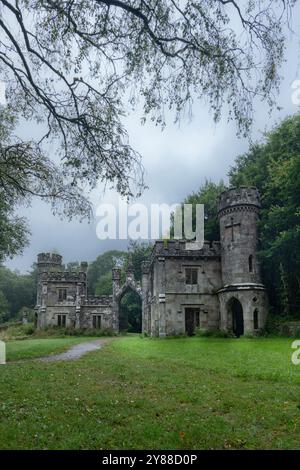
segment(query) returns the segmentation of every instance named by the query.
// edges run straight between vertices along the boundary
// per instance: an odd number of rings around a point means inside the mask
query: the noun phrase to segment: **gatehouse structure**
[[[92,297],[87,296],[87,263],[82,263],[79,273],[65,272],[60,255],[43,253],[38,256],[38,286],[36,311],[37,325],[41,328],[52,325],[80,328],[107,328],[119,332],[120,303],[124,294],[130,289],[136,292],[141,300],[142,331],[153,336],[161,336],[185,334],[193,335],[197,328],[208,330],[222,330],[229,331],[238,336],[248,333],[257,333],[264,328],[268,309],[266,290],[262,283],[257,255],[258,236],[257,231],[260,203],[258,191],[254,186],[228,189],[222,193],[219,200],[220,241],[205,242],[201,249],[191,250],[191,244],[183,240],[160,240],[155,242],[150,259],[142,264],[142,277],[141,284],[135,280],[132,268],[127,269],[125,282],[121,283],[121,268],[114,268],[112,275],[112,296]]]

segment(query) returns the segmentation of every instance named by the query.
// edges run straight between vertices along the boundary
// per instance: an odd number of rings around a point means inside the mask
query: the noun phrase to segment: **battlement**
[[[198,257],[202,258],[211,257],[220,257],[221,253],[221,249],[220,242],[216,241],[211,242],[209,241],[204,241],[203,247],[200,249],[189,249],[191,242],[184,240],[157,240],[154,245],[151,257],[151,263],[155,257]]]
[[[227,190],[223,191],[219,197],[219,216],[222,211],[231,208],[240,206],[246,206],[255,208],[260,209],[260,196],[257,187],[249,187],[243,186],[238,188],[234,187],[230,188]]]
[[[101,296],[89,297],[82,300],[82,305],[85,306],[110,306],[112,303],[112,297],[111,295],[109,296]]]
[[[51,271],[49,272],[44,272],[43,275],[43,281],[55,282],[55,281],[72,283],[73,282],[84,282],[86,279],[86,273],[82,272],[76,273],[77,272],[63,271]]]
[[[58,254],[54,253],[39,253],[37,257],[37,263],[40,264],[46,264],[50,265],[61,266],[62,264],[62,256]]]

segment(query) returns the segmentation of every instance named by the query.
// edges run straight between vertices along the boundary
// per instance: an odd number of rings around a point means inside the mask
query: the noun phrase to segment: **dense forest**
[[[228,174],[229,186],[240,186],[247,185],[256,186],[260,191],[262,207],[259,225],[259,254],[263,278],[268,290],[271,312],[287,317],[300,318],[300,147],[300,114],[286,119],[263,137],[263,141],[252,145],[247,153],[237,157]],[[132,241],[127,252],[112,250],[101,255],[89,265],[88,274],[89,295],[108,295],[112,293],[111,270],[116,263],[126,269],[129,263],[133,265],[136,280],[141,280],[141,262],[148,257],[152,244],[140,244]],[[13,272],[4,266],[0,266],[0,322],[21,318],[23,308],[34,308],[36,288],[36,270],[34,266],[28,274]],[[218,196],[227,187],[222,180],[218,184],[207,180],[198,190],[187,196],[183,203],[203,203],[205,207],[205,239],[210,240],[219,240],[219,226],[217,217],[218,203]],[[134,331],[139,329],[139,317],[140,305],[133,292],[128,292],[122,299],[122,309],[124,320],[128,322],[128,328]],[[69,270],[76,270],[80,264],[75,262],[66,265]]]

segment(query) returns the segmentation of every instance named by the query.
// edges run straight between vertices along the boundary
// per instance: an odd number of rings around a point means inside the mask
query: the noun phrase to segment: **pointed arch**
[[[241,302],[235,297],[231,297],[227,303],[227,308],[228,316],[230,317],[231,323],[232,332],[233,332],[235,336],[239,337],[243,335],[244,333],[244,317],[243,308]]]
[[[122,286],[119,282],[117,282],[113,291],[113,302],[116,321],[119,331],[126,330],[127,321],[124,321],[121,303],[124,296],[130,291],[134,292],[137,295],[141,305],[141,320],[140,318],[141,326],[141,330],[142,332],[143,316],[143,295],[141,286],[139,282],[134,279],[133,273],[126,273],[126,280]],[[117,281],[119,281],[120,277],[119,275]],[[129,316],[128,313],[127,311],[127,316]]]
[[[120,302],[122,298],[129,289],[130,291],[130,289],[138,294],[141,300],[142,300],[142,290],[139,284],[137,283],[133,280],[126,280],[126,281],[116,294],[116,298],[118,302]]]

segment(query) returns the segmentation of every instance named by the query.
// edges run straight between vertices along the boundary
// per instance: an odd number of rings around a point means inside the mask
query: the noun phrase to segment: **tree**
[[[90,204],[77,187],[65,180],[63,173],[53,162],[42,153],[40,147],[32,142],[23,142],[14,135],[14,128],[17,123],[16,115],[8,108],[0,110],[0,263],[8,256],[11,257],[22,252],[28,241],[29,232],[25,218],[17,216],[17,209],[23,205],[29,205],[33,196],[37,196],[51,203],[53,212],[70,217],[77,215],[82,217],[90,216],[91,209]]]
[[[192,204],[193,208],[195,208],[197,204],[204,204],[204,239],[210,241],[218,241],[220,238],[218,215],[218,199],[220,194],[227,188],[222,180],[218,183],[214,183],[210,181],[206,180],[204,184],[200,187],[198,191],[192,193],[186,197],[182,204]],[[194,231],[196,228],[196,212],[194,209],[192,221]],[[172,220],[171,235],[174,236],[174,220]]]
[[[142,309],[141,300],[138,294],[130,289],[129,289],[121,299],[120,307],[120,330],[125,330],[136,333],[141,333],[142,329]]]
[[[0,191],[0,263],[8,256],[11,257],[21,252],[28,242],[28,237],[29,231],[24,218],[16,215],[15,207],[4,197],[3,192]]]
[[[30,309],[34,307],[36,299],[36,270],[34,265],[31,272],[27,274],[20,274],[5,267],[1,266],[0,269],[0,321],[6,321],[18,318],[18,315],[24,306]]]
[[[95,284],[95,292],[96,296],[107,295],[112,295],[113,291],[112,286],[112,271],[110,270],[104,274],[100,275]]]
[[[130,240],[129,247],[128,245],[128,250],[125,255],[125,259],[124,268],[126,269],[129,265],[133,268],[134,276],[137,281],[141,281],[142,276],[142,272],[141,268],[142,266],[142,262],[149,260],[150,255],[153,247],[152,243],[148,243],[144,242],[142,243],[135,240]]]
[[[0,323],[3,323],[9,320],[9,305],[7,300],[5,297],[5,296],[1,290],[0,291]]]
[[[195,97],[205,99],[212,111],[215,121],[220,118],[223,103],[229,104],[229,119],[236,119],[239,130],[247,133],[253,117],[253,98],[259,97],[274,105],[274,94],[279,82],[279,66],[283,59],[285,41],[284,27],[288,22],[295,0],[279,0],[255,2],[248,0],[239,5],[235,0],[126,0],[0,0],[0,25],[1,35],[0,50],[1,78],[7,82],[7,95],[10,105],[28,121],[36,120],[45,134],[36,143],[35,153],[45,149],[46,140],[51,140],[51,149],[57,151],[61,159],[60,173],[66,182],[68,189],[82,188],[82,182],[88,188],[94,187],[99,180],[115,186],[122,195],[132,195],[134,180],[137,185],[135,193],[139,193],[144,186],[140,155],[130,147],[122,119],[129,105],[135,109],[140,96],[143,100],[143,122],[148,116],[158,124],[165,126],[165,109],[175,109],[176,120],[190,108]]]
[[[230,181],[232,185],[254,185],[260,190],[262,204],[260,226],[260,255],[265,283],[268,289],[271,302],[277,312],[299,316],[300,308],[300,256],[299,252],[300,240],[300,117],[299,114],[286,119],[271,131],[265,135],[263,142],[254,144],[247,154],[237,157],[236,162],[229,172]]]
[[[117,250],[110,250],[97,257],[97,259],[89,265],[88,270],[87,276],[88,284],[88,291],[90,295],[95,295],[96,292],[98,296],[99,295],[107,295],[113,292],[108,290],[108,280],[107,276],[111,276],[112,269],[115,265],[124,261],[125,253]],[[106,288],[102,291],[101,278],[105,284]]]

